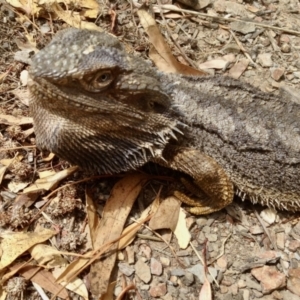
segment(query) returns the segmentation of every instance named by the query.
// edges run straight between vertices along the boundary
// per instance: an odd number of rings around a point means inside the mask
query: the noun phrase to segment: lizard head
[[[50,151],[65,159],[86,169],[96,170],[102,173],[114,173],[139,167],[154,157],[160,156],[163,149],[181,125],[179,121],[172,119],[169,115],[172,105],[170,98],[160,88],[160,74],[145,61],[127,54],[117,39],[110,35],[101,32],[75,29],[70,29],[59,32],[51,42],[33,58],[30,74],[31,81],[29,85],[31,96],[30,108],[34,121],[37,145]]]

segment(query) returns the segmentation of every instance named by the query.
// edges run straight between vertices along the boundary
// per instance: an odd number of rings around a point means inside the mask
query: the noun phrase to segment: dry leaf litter
[[[246,81],[265,91],[277,93],[279,88],[299,88],[300,76],[300,3],[296,0],[233,1],[207,0],[171,2],[167,0],[147,2],[152,15],[140,10],[142,2],[121,0],[115,3],[100,1],[37,1],[9,0],[0,2],[0,58],[0,115],[1,131],[0,174],[1,278],[0,299],[94,299],[91,294],[97,289],[97,281],[101,280],[101,289],[107,291],[105,299],[122,298],[126,292],[129,299],[244,299],[300,299],[300,229],[299,214],[280,212],[236,200],[231,206],[219,212],[199,217],[188,215],[168,193],[176,183],[179,175],[151,165],[142,170],[150,175],[138,173],[109,177],[86,173],[53,156],[36,150],[31,118],[28,113],[27,71],[32,55],[49,42],[56,31],[71,26],[112,32],[126,45],[127,50],[145,58],[150,57],[161,70],[168,72],[195,72],[227,75]],[[105,255],[105,259],[99,264],[96,259]],[[97,274],[94,279],[88,273]],[[149,28],[149,19],[154,27]],[[112,224],[105,222],[113,218]],[[161,49],[158,42],[163,42]]]

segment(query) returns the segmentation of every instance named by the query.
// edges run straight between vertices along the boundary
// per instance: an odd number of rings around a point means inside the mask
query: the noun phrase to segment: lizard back
[[[252,201],[285,209],[298,210],[300,202],[299,178],[300,170],[300,105],[297,98],[286,98],[262,92],[243,82],[226,77],[215,76],[217,77],[184,77],[179,81],[177,86],[172,88],[172,98],[180,107],[180,112],[184,115],[181,120],[190,124],[190,134],[181,142],[187,146],[199,149],[216,160],[227,172],[237,188],[237,192],[243,197],[248,196]],[[178,80],[178,76],[167,75],[165,86],[169,86],[169,82]]]

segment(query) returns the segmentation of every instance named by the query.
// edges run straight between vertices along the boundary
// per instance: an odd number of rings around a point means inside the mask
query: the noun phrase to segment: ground
[[[88,276],[89,267],[78,275],[85,289],[80,293],[69,287],[59,293],[60,286],[55,282],[57,267],[65,266],[77,260],[71,253],[84,254],[92,249],[93,236],[98,233],[91,228],[91,217],[100,215],[114,185],[121,178],[133,182],[136,175],[100,176],[72,168],[68,163],[35,148],[34,134],[28,108],[27,73],[32,55],[50,41],[55,32],[70,25],[86,27],[98,27],[117,36],[126,46],[127,50],[149,60],[150,39],[138,16],[137,11],[141,3],[121,0],[115,3],[86,1],[40,2],[40,6],[33,1],[31,6],[25,1],[0,1],[0,94],[1,98],[0,109],[0,164],[1,191],[0,198],[0,221],[2,242],[1,271],[3,289],[0,299],[25,299],[42,299],[43,290],[49,299],[57,292],[62,299],[93,299],[90,293],[93,283]],[[188,214],[184,222],[191,237],[191,243],[184,249],[180,248],[180,234],[172,235],[170,230],[158,230],[160,237],[147,227],[142,227],[132,243],[119,251],[115,271],[110,281],[117,280],[113,293],[117,298],[126,287],[130,290],[126,297],[133,299],[199,299],[203,300],[212,299],[300,299],[300,230],[299,213],[279,212],[243,201],[236,196],[234,203],[224,210],[205,216],[196,216]],[[183,1],[186,5],[166,0],[162,2],[151,1],[150,9],[173,54],[181,63],[204,69],[209,73],[228,75],[246,81],[267,92],[278,93],[280,87],[286,86],[299,89],[300,75],[300,7],[298,0],[226,1]],[[142,212],[159,194],[162,201],[176,183],[178,175],[150,164],[141,171],[151,175],[145,180],[137,177],[137,181],[142,187],[130,215],[136,219],[140,217]],[[42,188],[36,180],[42,172],[50,172]],[[52,259],[47,260],[49,248],[64,251],[58,255],[52,253]],[[158,5],[172,5],[163,15]],[[33,258],[27,270],[19,266]],[[196,253],[200,254],[208,268],[204,267]],[[166,67],[156,61],[157,66],[162,69]],[[94,207],[94,215],[89,211],[89,207]],[[136,290],[128,288],[132,283]],[[133,222],[128,218],[126,225]],[[241,20],[253,22],[236,22]]]

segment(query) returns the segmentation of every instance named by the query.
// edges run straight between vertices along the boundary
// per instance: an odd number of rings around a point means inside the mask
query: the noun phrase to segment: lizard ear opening
[[[151,98],[148,102],[149,109],[154,112],[159,113],[163,113],[167,111],[168,107],[167,107],[163,104],[160,102],[156,101],[152,99]]]
[[[162,114],[167,113],[170,107],[171,106],[169,97],[165,94],[158,91],[145,90],[147,91],[137,92],[129,92],[127,97],[123,100],[122,101],[126,103],[128,105],[133,106],[139,110],[145,112]]]

